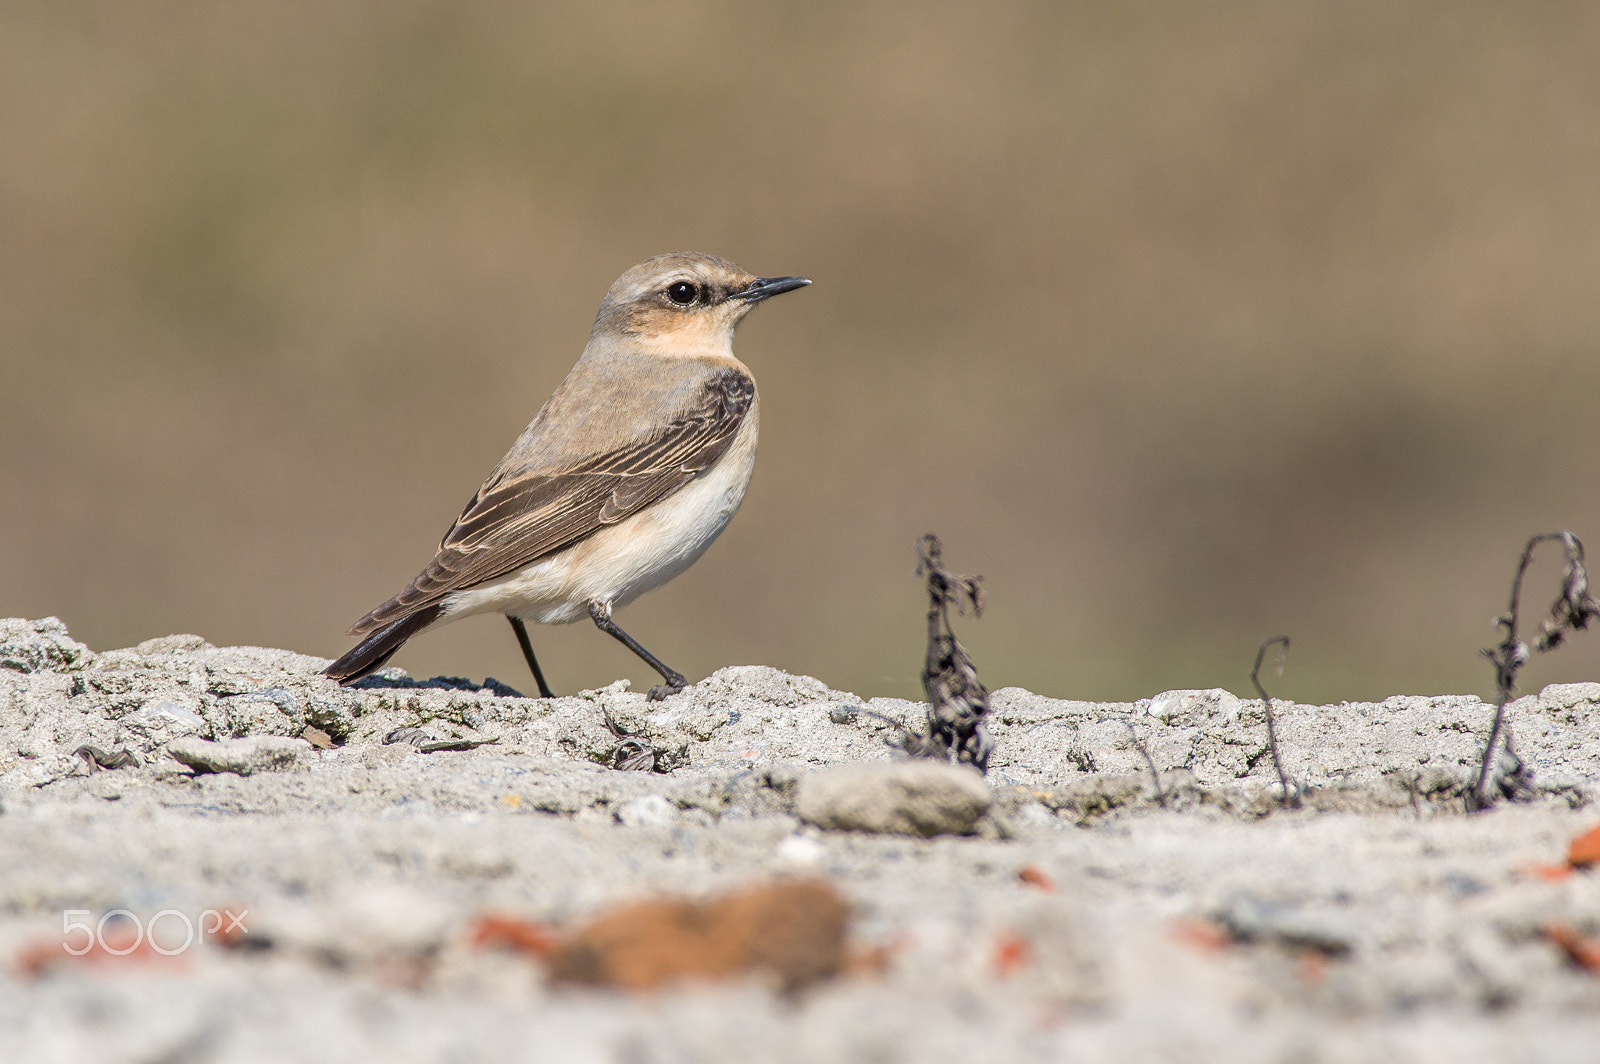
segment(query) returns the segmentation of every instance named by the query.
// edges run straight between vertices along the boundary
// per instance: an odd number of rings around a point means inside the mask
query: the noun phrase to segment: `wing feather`
[[[478,491],[441,542],[437,555],[408,587],[357,622],[350,634],[360,635],[439,603],[448,594],[507,576],[641,510],[676,491],[713,465],[728,449],[754,402],[754,383],[745,373],[728,367],[711,378],[697,402],[649,438],[585,460],[557,473],[499,471]]]

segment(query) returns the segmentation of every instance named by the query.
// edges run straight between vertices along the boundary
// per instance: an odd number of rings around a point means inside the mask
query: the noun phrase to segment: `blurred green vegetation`
[[[666,249],[709,249],[762,273],[805,273],[818,283],[752,317],[737,346],[761,384],[765,412],[758,474],[740,517],[697,568],[620,617],[645,643],[692,677],[729,663],[766,662],[866,694],[916,694],[923,600],[912,572],[917,534],[939,531],[952,567],[985,574],[992,609],[961,628],[987,681],[1071,697],[1136,697],[1175,687],[1244,687],[1257,641],[1287,631],[1296,644],[1278,693],[1301,702],[1491,689],[1486,646],[1525,535],[1564,526],[1600,543],[1600,122],[1600,7],[1579,3],[1023,4],[565,4],[353,2],[324,4],[14,2],[0,12],[0,614],[58,615],[100,649],[174,631],[337,656],[346,624],[401,586],[578,353],[603,290],[624,267]],[[482,617],[414,639],[396,661],[412,671],[528,680],[507,626]],[[535,632],[558,690],[649,678],[623,649],[585,626]],[[1526,687],[1600,672],[1599,634],[1525,671]]]

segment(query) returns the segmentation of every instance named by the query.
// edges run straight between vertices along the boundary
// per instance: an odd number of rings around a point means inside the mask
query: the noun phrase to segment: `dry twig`
[[[383,741],[385,745],[404,743],[412,745],[421,753],[449,752],[471,751],[485,745],[497,744],[499,740],[495,738],[474,739],[460,738],[437,740],[431,739],[423,729],[416,727],[402,727],[387,734]]]
[[[968,655],[954,635],[948,614],[952,605],[963,615],[969,605],[977,618],[986,604],[979,577],[953,574],[943,565],[941,542],[931,532],[919,538],[917,575],[926,577],[930,602],[928,614],[928,644],[922,679],[928,702],[929,735],[921,736],[906,731],[900,746],[913,755],[948,760],[953,753],[959,762],[970,763],[985,773],[993,745],[983,725],[989,709],[989,698]]]
[[[1282,789],[1281,803],[1284,808],[1297,808],[1300,803],[1299,789],[1289,779],[1282,765],[1276,734],[1275,721],[1272,699],[1260,682],[1259,676],[1268,648],[1278,644],[1283,648],[1277,660],[1277,668],[1280,675],[1285,657],[1290,645],[1290,637],[1285,635],[1270,638],[1263,641],[1259,648],[1251,674],[1251,681],[1263,701],[1268,735],[1268,745]]]
[[[1496,712],[1476,783],[1466,794],[1468,810],[1482,810],[1491,806],[1490,777],[1502,730],[1506,735],[1505,751],[1517,762],[1500,784],[1500,789],[1512,795],[1526,787],[1526,775],[1513,750],[1510,731],[1505,722],[1505,709],[1514,696],[1517,673],[1530,657],[1529,645],[1519,639],[1520,599],[1523,581],[1537,546],[1545,541],[1559,541],[1563,547],[1566,564],[1560,591],[1551,607],[1549,617],[1542,622],[1533,649],[1545,653],[1563,644],[1568,632],[1586,629],[1590,621],[1600,618],[1600,603],[1590,594],[1583,544],[1570,530],[1532,535],[1524,547],[1512,585],[1508,612],[1495,620],[1505,633],[1500,645],[1480,651],[1494,664],[1497,692]]]
[[[1167,804],[1167,795],[1162,785],[1161,779],[1152,755],[1147,745],[1140,737],[1129,719],[1124,716],[1123,721],[1128,730],[1131,743],[1144,760],[1151,774],[1155,790],[1155,799],[1158,805],[1165,808]]]
[[[878,720],[896,730],[897,734],[892,739],[886,740],[886,745],[893,749],[897,749],[913,758],[921,758],[949,760],[949,747],[931,736],[914,731],[902,723],[878,711],[863,708],[860,713]]]
[[[102,769],[116,769],[141,766],[142,762],[135,752],[127,748],[122,748],[110,753],[96,746],[86,744],[78,747],[73,753],[84,760],[91,774]]]
[[[662,771],[659,752],[641,733],[628,731],[614,719],[608,708],[602,706],[602,714],[604,725],[614,738],[620,740],[610,755],[611,766],[620,771]]]

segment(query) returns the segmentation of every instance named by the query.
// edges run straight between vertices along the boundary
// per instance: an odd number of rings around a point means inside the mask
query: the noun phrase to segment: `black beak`
[[[777,295],[810,285],[811,281],[804,277],[787,276],[783,277],[757,278],[746,289],[731,297],[753,304]]]

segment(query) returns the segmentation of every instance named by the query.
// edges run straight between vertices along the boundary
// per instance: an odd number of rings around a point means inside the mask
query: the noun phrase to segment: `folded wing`
[[[754,401],[754,384],[746,374],[728,367],[712,376],[696,402],[646,439],[575,463],[559,472],[523,472],[502,468],[474,496],[441,543],[436,557],[403,591],[362,618],[349,633],[364,634],[434,606],[451,593],[505,577],[639,511],[678,490],[712,465],[726,452]]]

